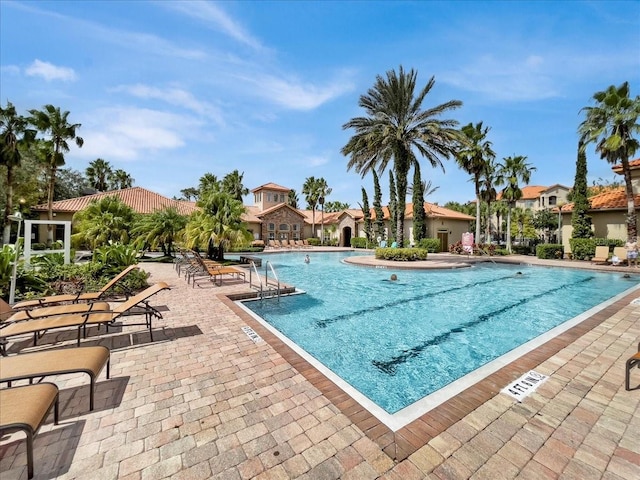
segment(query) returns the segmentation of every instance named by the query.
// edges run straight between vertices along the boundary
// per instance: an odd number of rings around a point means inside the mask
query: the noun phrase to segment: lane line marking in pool
[[[519,402],[532,393],[543,383],[550,377],[539,373],[535,371],[531,370],[501,390],[501,392],[506,394],[514,398]]]
[[[242,329],[245,334],[255,343],[259,343],[264,341],[251,327],[247,326],[243,326]]]
[[[640,285],[635,285],[624,291],[576,316],[478,368],[393,414],[387,412],[339,376],[249,308],[244,304],[255,300],[247,300],[235,302],[244,312],[272,333],[290,348],[367,410],[382,423],[395,432],[402,428],[439,405],[447,401],[503,367],[575,326],[632,292],[640,290]]]

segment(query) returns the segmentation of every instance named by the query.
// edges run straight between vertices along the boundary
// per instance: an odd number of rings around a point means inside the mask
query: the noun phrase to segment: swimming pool
[[[365,268],[341,263],[342,258],[356,253],[311,253],[311,263],[304,264],[305,251],[265,256],[275,267],[281,280],[304,290],[307,294],[262,301],[246,302],[246,306],[349,385],[387,414],[405,416],[411,405],[439,392],[445,387],[493,362],[500,362],[501,355],[517,351],[520,346],[609,299],[636,286],[637,278],[624,278],[620,273],[603,273],[579,270],[506,265],[482,264],[472,268],[441,271],[419,271]],[[392,272],[398,275],[397,282],[388,281]]]

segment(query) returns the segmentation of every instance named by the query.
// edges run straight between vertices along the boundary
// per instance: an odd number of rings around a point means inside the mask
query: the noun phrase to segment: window
[[[279,231],[289,231],[289,225],[287,224],[280,224],[279,227]]]
[[[261,199],[262,195],[261,192],[258,192],[254,194],[254,203],[258,203],[261,202],[262,198]]]
[[[280,194],[280,202],[283,203],[285,202],[285,196],[284,194]]]
[[[275,240],[275,233],[273,232],[269,232],[268,235],[268,240]]]
[[[293,238],[294,240],[298,240],[300,239],[300,235],[299,232],[295,232],[295,230],[293,234]]]
[[[267,192],[266,197],[267,202],[271,202],[272,200],[272,194]]]
[[[548,205],[551,206],[555,206],[557,202],[557,197],[555,196],[550,196],[548,199]]]
[[[269,223],[268,226],[268,231],[275,231],[275,224],[273,223]]]
[[[293,224],[292,227],[292,229],[294,232],[298,232],[300,229],[300,225],[298,224]]]

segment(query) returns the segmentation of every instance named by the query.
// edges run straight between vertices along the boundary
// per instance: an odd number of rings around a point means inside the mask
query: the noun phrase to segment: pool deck
[[[230,300],[226,295],[246,291],[248,284],[234,280],[194,289],[167,264],[140,264],[151,276],[149,282],[166,281],[173,287],[156,295],[151,304],[167,306],[163,319],[154,322],[154,343],[141,327],[114,328],[107,334],[91,329],[84,345],[101,344],[112,348],[111,379],[98,378],[94,412],[88,412],[88,380],[82,375],[50,377],[61,389],[61,421],[56,427],[50,418],[35,439],[35,478],[94,479],[289,479],[533,479],[640,479],[640,389],[624,391],[625,360],[635,353],[640,339],[640,305],[631,303],[640,293],[630,294],[397,431],[390,430]],[[0,475],[3,480],[26,478],[26,452],[23,437],[19,434],[0,438]],[[550,378],[520,403],[499,391],[532,368]],[[9,343],[9,354],[74,345],[74,332],[48,332],[34,348],[29,337]],[[511,257],[500,261],[585,268],[640,274],[640,269],[592,265],[575,261],[540,261],[532,257]],[[460,259],[445,254],[431,256],[427,262],[451,263]],[[248,326],[264,340],[256,342],[241,328]],[[631,387],[640,384],[640,370],[633,369]]]

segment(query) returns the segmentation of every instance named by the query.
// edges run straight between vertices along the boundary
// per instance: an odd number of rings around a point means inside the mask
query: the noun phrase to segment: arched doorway
[[[343,246],[347,247],[351,246],[352,229],[348,226],[347,226],[342,229],[342,239],[341,246]]]

